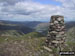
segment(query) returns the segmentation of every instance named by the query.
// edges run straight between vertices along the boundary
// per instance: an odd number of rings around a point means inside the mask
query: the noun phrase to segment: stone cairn
[[[52,47],[57,48],[59,47],[59,51],[61,51],[61,45],[62,47],[65,42],[65,39],[66,35],[65,34],[65,30],[64,17],[59,15],[55,15],[51,16],[50,24],[48,33],[46,43],[47,47],[50,47],[54,48]]]

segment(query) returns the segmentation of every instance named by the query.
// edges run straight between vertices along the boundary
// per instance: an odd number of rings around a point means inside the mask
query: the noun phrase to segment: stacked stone
[[[65,30],[64,17],[59,15],[53,15],[55,16],[51,16],[50,24],[48,33],[47,40],[46,39],[47,46],[49,45],[52,46],[50,45],[55,45],[59,43],[64,43],[66,35],[65,37]]]

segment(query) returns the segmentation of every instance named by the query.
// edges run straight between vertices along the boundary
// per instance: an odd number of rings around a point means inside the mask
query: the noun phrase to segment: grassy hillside
[[[38,32],[30,32],[32,33],[25,34],[24,37],[29,37],[33,38],[38,37],[44,37],[44,35]]]
[[[4,36],[10,37],[14,36],[15,37],[22,36],[24,34],[21,32],[19,32],[15,30],[4,30],[0,31],[0,36],[6,37]]]
[[[41,23],[37,25],[35,29],[36,31],[41,32],[47,30],[49,26],[49,23]]]
[[[0,37],[0,56],[49,56],[50,53],[48,51],[44,50],[42,46],[44,45],[46,38],[41,35],[41,34],[37,32],[33,32],[28,34],[27,34],[23,36],[17,38],[13,38],[13,36],[11,37]],[[75,50],[75,27],[71,28],[71,29],[67,31],[67,33],[66,44],[69,46],[65,47],[65,49],[66,51],[71,50]],[[33,38],[32,39],[32,37],[33,37]],[[39,38],[38,39],[38,37],[39,37]]]
[[[66,41],[69,46],[70,49],[71,47],[71,50],[75,51],[75,27],[72,27],[74,28],[69,29],[67,33],[67,36]]]

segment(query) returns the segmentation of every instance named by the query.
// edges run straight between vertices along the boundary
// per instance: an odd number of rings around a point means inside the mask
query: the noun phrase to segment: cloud
[[[1,13],[2,15],[1,16],[4,18],[5,17],[9,19],[10,18],[20,19],[20,18],[24,20],[42,20],[43,19],[43,20],[48,20],[48,18],[50,18],[50,17],[52,14],[57,14],[58,13],[58,11],[61,8],[57,6],[53,6],[53,5],[44,5],[39,3],[29,2],[28,1],[24,1],[24,2],[18,2],[13,5],[7,5],[7,6],[4,6],[4,5],[0,6],[0,7],[4,7],[1,10],[2,13]],[[9,15],[12,15],[12,16],[9,16]],[[5,16],[3,17],[3,16]]]
[[[0,0],[0,2],[4,3],[8,5],[8,4],[12,5],[18,2],[25,1],[32,1],[30,0]]]
[[[65,18],[65,20],[74,20],[75,16],[74,17],[75,13],[74,0],[70,0],[72,1],[70,2],[67,0],[55,0],[55,1],[63,3],[62,4],[62,6],[52,5],[48,4],[48,5],[35,2],[34,2],[31,0],[10,0],[12,1],[8,0],[0,0],[0,19],[16,20],[17,20],[21,21],[19,20],[24,21],[25,20],[29,21],[33,20],[32,21],[34,20],[39,21],[48,21],[49,20],[51,15],[58,15],[56,14],[61,15],[63,15]]]
[[[63,7],[68,8],[72,8],[70,9],[75,8],[75,0],[55,0],[61,2]]]
[[[74,14],[75,16],[75,0],[55,0],[62,3],[62,6],[60,7],[64,8],[59,12],[63,12],[62,13],[65,17],[67,21],[74,20],[75,20],[74,18],[75,18]]]

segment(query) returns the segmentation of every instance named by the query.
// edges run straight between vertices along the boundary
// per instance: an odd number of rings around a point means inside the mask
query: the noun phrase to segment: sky
[[[20,21],[50,21],[50,17],[53,15],[61,15],[65,17],[65,21],[75,21],[75,0],[0,0],[0,20],[5,20]]]

